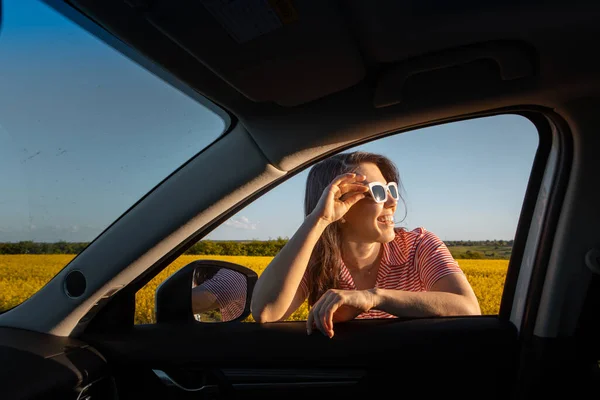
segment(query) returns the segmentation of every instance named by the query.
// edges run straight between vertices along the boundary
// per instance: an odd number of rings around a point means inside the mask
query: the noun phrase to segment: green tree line
[[[443,241],[448,247],[463,246],[483,246],[504,247],[512,247],[514,240],[489,240],[473,241],[470,240],[466,241]]]
[[[184,254],[195,255],[217,255],[246,256],[275,256],[287,242],[287,239],[281,238],[276,239],[261,241],[256,240],[250,241],[217,241],[203,240],[198,242],[189,248]],[[19,242],[10,242],[0,243],[0,254],[78,254],[86,248],[89,243],[83,242],[69,242],[61,241],[53,243],[44,242],[23,241]]]
[[[287,242],[288,238],[279,238],[270,240],[232,241],[219,241],[203,240],[196,243],[183,254],[194,255],[254,256],[275,256]],[[494,240],[490,241],[453,241],[445,242],[455,259],[463,259],[509,258],[512,241]],[[88,246],[88,242],[69,242],[61,241],[53,243],[45,242],[22,241],[20,242],[8,242],[0,243],[0,254],[78,254]],[[473,247],[473,249],[463,251],[465,247]],[[497,249],[505,249],[501,254]]]

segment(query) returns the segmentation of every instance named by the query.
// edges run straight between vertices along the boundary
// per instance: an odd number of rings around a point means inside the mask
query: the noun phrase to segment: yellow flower
[[[66,265],[73,259],[74,255],[0,255],[0,311],[11,308],[21,303],[31,296],[50,280]],[[477,296],[483,314],[493,315],[498,313],[509,260],[465,260],[459,259],[458,263],[465,273]],[[159,284],[172,274],[192,261],[200,259],[208,259],[228,261],[248,267],[260,275],[273,257],[229,256],[204,256],[182,255],[149,282],[146,286],[136,293],[135,324],[153,323],[155,319],[154,311],[155,291]],[[306,320],[308,312],[308,307],[306,302],[287,319],[289,320]],[[245,321],[254,322],[250,315]]]

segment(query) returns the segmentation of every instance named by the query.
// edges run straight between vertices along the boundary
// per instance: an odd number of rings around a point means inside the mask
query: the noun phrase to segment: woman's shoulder
[[[394,260],[393,264],[402,264],[407,261],[408,261],[414,256],[416,248],[427,231],[425,228],[421,226],[410,230],[404,227],[397,227],[394,229],[395,233],[395,237],[391,242],[386,245],[387,253],[390,260]]]
[[[414,246],[418,243],[422,241],[428,241],[430,240],[437,241],[438,239],[437,235],[422,226],[419,226],[410,230],[406,228],[395,228],[395,237],[394,241],[396,245],[410,246]]]
[[[395,240],[415,240],[429,233],[427,229],[422,226],[417,227],[412,229],[413,230],[409,230],[403,227],[399,227],[395,228]]]

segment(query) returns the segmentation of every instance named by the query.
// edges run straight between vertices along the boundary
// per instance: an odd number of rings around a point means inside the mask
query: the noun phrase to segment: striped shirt
[[[246,303],[247,287],[247,279],[242,273],[224,268],[221,268],[214,276],[201,283],[199,286],[212,293],[215,297],[220,309],[221,317],[223,322],[235,319],[242,315]]]
[[[428,291],[441,278],[450,274],[463,272],[443,241],[434,234],[422,227],[410,231],[400,228],[395,228],[395,238],[391,242],[383,244],[383,252],[377,274],[375,288],[420,292]],[[348,290],[356,290],[352,276],[342,260],[340,260],[339,289]],[[357,319],[388,318],[396,317],[381,310],[371,310],[357,316]],[[300,286],[304,293],[308,293],[307,278],[306,272]]]

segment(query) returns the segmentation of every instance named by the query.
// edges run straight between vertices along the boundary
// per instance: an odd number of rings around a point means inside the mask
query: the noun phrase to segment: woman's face
[[[392,198],[388,192],[387,200],[383,203],[376,203],[369,195],[351,207],[344,217],[346,222],[341,224],[341,229],[344,240],[359,242],[378,242],[383,243],[392,241],[395,237],[393,217],[397,207],[397,201]],[[364,185],[373,182],[380,182],[384,184],[388,183],[383,176],[378,166],[372,163],[364,163],[360,164],[356,172],[365,176]]]

